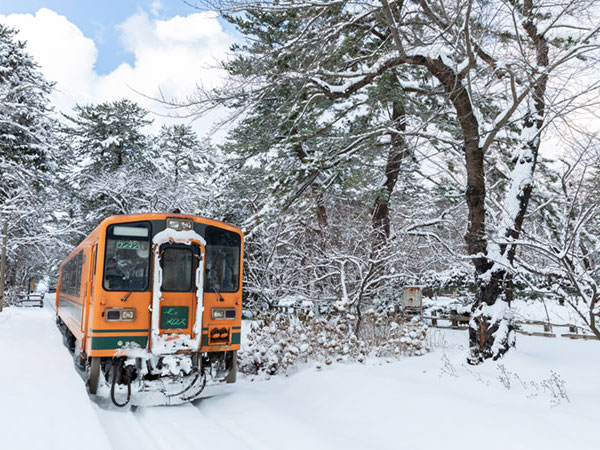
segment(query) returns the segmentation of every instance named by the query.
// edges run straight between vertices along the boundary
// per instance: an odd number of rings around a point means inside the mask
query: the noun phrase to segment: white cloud
[[[155,16],[159,16],[160,15],[160,11],[164,8],[164,6],[161,1],[157,0],[156,0],[154,1],[153,1],[150,7],[150,9],[151,13]]]
[[[27,40],[27,50],[40,65],[42,71],[48,80],[57,82],[56,91],[52,95],[52,101],[58,110],[67,112],[77,103],[83,104],[110,101],[125,97],[134,100],[151,111],[162,112],[160,105],[139,95],[135,90],[151,97],[158,97],[161,92],[167,97],[184,98],[192,93],[198,83],[213,87],[221,82],[222,72],[216,68],[216,63],[224,58],[233,38],[224,32],[214,13],[206,12],[164,20],[150,17],[143,11],[127,19],[119,28],[123,44],[136,57],[133,65],[123,63],[108,75],[98,75],[94,69],[98,51],[93,41],[66,18],[51,10],[42,8],[35,15],[27,14],[0,15],[0,21],[19,29],[18,39]],[[209,131],[212,121],[208,119],[196,122],[194,126],[199,133],[204,134]],[[170,121],[156,116],[156,125]],[[152,8],[157,12],[161,3],[156,1]]]

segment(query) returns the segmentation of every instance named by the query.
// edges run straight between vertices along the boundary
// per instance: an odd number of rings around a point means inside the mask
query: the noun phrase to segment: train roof
[[[99,224],[98,228],[109,223],[127,222],[133,220],[163,220],[167,218],[173,218],[190,219],[196,222],[208,224],[233,231],[243,234],[242,230],[240,228],[225,222],[200,216],[187,214],[153,212],[155,213],[143,213],[123,215],[115,215],[107,217]]]
[[[60,265],[61,266],[79,251],[81,247],[84,247],[89,240],[94,241],[97,239],[101,229],[113,223],[121,223],[139,220],[165,220],[168,218],[174,218],[189,219],[198,223],[202,223],[231,231],[236,232],[243,236],[243,232],[239,227],[220,221],[200,216],[186,214],[153,212],[154,213],[142,213],[123,215],[116,215],[110,216],[102,220],[96,228],[82,241],[76,246],[73,250],[63,261]]]

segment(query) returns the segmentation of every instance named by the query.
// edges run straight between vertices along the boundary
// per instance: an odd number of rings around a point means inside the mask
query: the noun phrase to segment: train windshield
[[[207,225],[205,234],[206,244],[205,279],[205,290],[209,291],[224,292],[237,292],[239,288],[241,238],[239,234]]]
[[[184,292],[189,292],[192,288],[192,278],[194,266],[193,261],[193,253],[191,248],[184,248],[176,247],[174,248],[168,248],[164,249],[161,260],[161,264],[163,272],[163,277],[161,291]]]
[[[116,224],[108,227],[107,232],[103,284],[104,290],[119,291],[144,291],[148,289],[150,250],[150,224],[143,222],[138,223]]]

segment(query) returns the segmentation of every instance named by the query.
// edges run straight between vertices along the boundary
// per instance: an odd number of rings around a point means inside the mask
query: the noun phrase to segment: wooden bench
[[[45,294],[43,293],[29,293],[19,298],[16,305],[23,307],[38,307],[43,308],[43,301]]]

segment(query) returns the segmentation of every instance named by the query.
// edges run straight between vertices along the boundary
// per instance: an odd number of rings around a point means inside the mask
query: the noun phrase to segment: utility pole
[[[6,276],[6,269],[7,247],[8,223],[8,214],[5,212],[3,215],[4,220],[3,222],[1,240],[1,249],[2,247],[0,258],[0,311],[2,313],[5,288]]]

